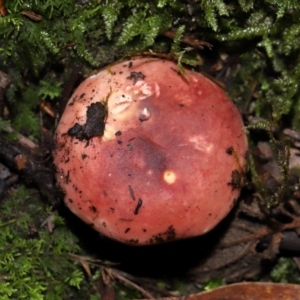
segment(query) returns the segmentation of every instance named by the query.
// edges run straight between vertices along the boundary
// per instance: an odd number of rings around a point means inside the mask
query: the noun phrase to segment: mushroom
[[[71,97],[62,115],[55,133],[54,163],[57,169],[57,182],[65,194],[65,202],[72,212],[99,232],[111,238],[128,244],[141,245],[153,244],[202,235],[214,228],[229,212],[239,196],[246,165],[247,141],[240,115],[237,109],[222,89],[202,74],[184,69],[184,77],[175,63],[164,59],[137,57],[110,66],[87,78],[77,89]]]

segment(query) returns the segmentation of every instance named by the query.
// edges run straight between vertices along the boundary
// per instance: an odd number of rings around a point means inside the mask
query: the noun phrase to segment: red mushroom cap
[[[122,242],[139,245],[152,244],[201,235],[215,227],[230,211],[239,195],[246,164],[247,141],[239,112],[221,88],[201,74],[185,70],[184,76],[179,72],[176,64],[170,61],[154,58],[135,58],[109,67],[86,79],[73,94],[67,105],[56,130],[55,139],[54,162],[57,168],[57,181],[65,193],[65,203],[76,215],[98,231],[109,237]]]

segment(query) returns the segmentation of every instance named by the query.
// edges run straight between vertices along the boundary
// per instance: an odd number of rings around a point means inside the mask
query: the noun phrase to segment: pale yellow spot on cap
[[[116,138],[115,134],[118,129],[113,126],[109,125],[111,124],[106,124],[103,136],[102,137],[103,141],[106,141],[111,140]]]
[[[176,175],[174,171],[170,170],[166,170],[163,175],[164,181],[169,184],[171,184],[175,183],[176,179]]]

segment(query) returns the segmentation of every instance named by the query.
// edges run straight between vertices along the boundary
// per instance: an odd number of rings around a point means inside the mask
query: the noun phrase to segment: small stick
[[[139,291],[146,297],[149,299],[155,299],[151,294],[141,287],[136,284],[130,280],[121,275],[119,272],[113,269],[111,269],[112,271],[112,275],[119,280],[130,285]]]
[[[207,48],[212,49],[213,45],[207,42],[200,40],[197,39],[191,36],[187,35],[183,35],[182,39],[181,37],[181,42],[182,42],[195,48],[203,49],[205,45]],[[174,39],[174,38],[176,34],[174,31],[169,31],[171,30],[164,32],[164,35],[169,38]]]
[[[0,15],[1,13],[2,17],[5,17],[8,13],[5,7],[5,5],[4,0],[0,0]]]

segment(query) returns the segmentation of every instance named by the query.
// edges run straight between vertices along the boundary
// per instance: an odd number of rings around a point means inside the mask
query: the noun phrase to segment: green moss
[[[16,190],[11,192],[6,198],[1,200],[0,211],[0,226],[1,230],[0,239],[0,272],[2,280],[0,282],[0,299],[73,299],[78,299],[76,295],[80,295],[79,289],[85,290],[89,286],[83,287],[84,273],[80,265],[76,263],[69,254],[81,254],[77,239],[64,224],[63,218],[56,216],[48,220],[54,228],[53,232],[49,232],[47,228],[47,224],[41,229],[41,225],[51,214],[50,208],[42,203],[37,193],[33,190],[29,190],[22,185]]]
[[[270,274],[271,279],[275,282],[286,283],[292,283],[299,284],[300,282],[300,278],[298,268],[297,266],[291,258],[288,258],[280,257],[277,263],[272,270]]]
[[[204,288],[203,286],[204,291],[208,291],[216,288],[221,286],[225,284],[225,283],[224,279],[211,278],[209,281],[204,284]]]
[[[235,97],[243,96],[249,87],[248,83],[258,86],[258,97],[254,108],[257,115],[279,121],[283,115],[291,114],[293,126],[300,129],[300,121],[298,109],[300,65],[299,61],[300,27],[298,23],[300,15],[298,3],[293,1],[264,1],[242,0],[227,4],[223,0],[211,1],[180,2],[171,0],[144,2],[135,0],[127,1],[117,0],[105,2],[91,1],[69,1],[47,0],[42,2],[13,0],[6,3],[9,14],[5,17],[0,18],[0,36],[6,43],[1,43],[0,56],[4,69],[13,77],[14,83],[10,88],[15,92],[9,92],[10,98],[15,100],[16,96],[26,97],[25,90],[32,88],[24,85],[24,79],[19,73],[26,71],[26,78],[42,83],[47,82],[44,71],[55,64],[60,63],[68,67],[79,61],[91,69],[128,54],[143,51],[149,48],[159,49],[156,44],[158,35],[173,27],[177,34],[173,46],[169,45],[171,53],[181,53],[182,49],[179,40],[183,33],[200,36],[210,42],[219,41],[223,43],[222,48],[230,52],[239,52],[242,68],[236,71],[235,83],[243,84],[243,90],[234,90]],[[25,123],[35,135],[36,131],[33,118],[20,116]],[[25,11],[33,12],[40,17],[36,21],[21,13]],[[57,77],[53,83],[54,87],[61,86],[65,78]],[[186,63],[195,63],[195,58],[186,56],[182,61]],[[55,98],[56,93],[50,95]],[[271,110],[271,116],[267,113]]]

